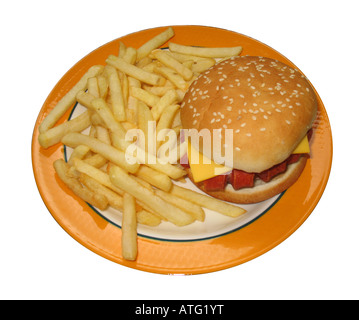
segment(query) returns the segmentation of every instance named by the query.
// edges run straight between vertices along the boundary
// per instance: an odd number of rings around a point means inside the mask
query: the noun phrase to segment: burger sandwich
[[[303,171],[310,153],[309,143],[312,133],[312,125],[317,115],[317,101],[315,93],[308,81],[300,72],[285,64],[267,57],[251,56],[238,56],[221,61],[200,75],[190,86],[183,100],[180,113],[183,128],[188,131],[211,132],[211,140],[188,138],[188,163],[181,162],[186,169],[189,177],[196,186],[209,195],[230,202],[246,204],[260,202],[281,193],[295,183]],[[228,149],[232,161],[220,163],[215,159],[225,159]],[[215,146],[215,132],[219,134],[220,144]],[[230,142],[226,141],[226,137],[231,137]]]

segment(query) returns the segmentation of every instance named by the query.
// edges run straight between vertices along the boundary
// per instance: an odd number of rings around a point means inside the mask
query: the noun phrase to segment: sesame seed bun
[[[315,93],[307,79],[297,70],[279,61],[264,57],[252,56],[238,56],[220,62],[200,75],[191,85],[186,93],[181,106],[181,121],[184,129],[209,129],[211,133],[215,129],[233,129],[233,168],[252,173],[260,173],[286,160],[292,153],[311,128],[317,112],[317,101]],[[224,190],[207,192],[214,197],[228,201],[240,203],[252,203],[265,200],[285,190],[297,180],[305,166],[308,157],[301,157],[297,163],[290,164],[285,172],[266,183],[257,179],[254,187],[234,190],[229,183]],[[221,135],[221,150],[213,154],[213,138],[211,148],[203,148],[191,139],[192,146],[212,159],[225,156],[225,134]],[[202,183],[195,183],[199,188],[206,192]],[[189,178],[193,181],[190,169],[188,169]]]
[[[233,168],[249,172],[261,172],[287,159],[312,126],[317,110],[317,103],[316,96],[310,84],[300,72],[276,60],[254,56],[239,56],[222,61],[203,73],[194,81],[185,95],[181,108],[181,121],[184,129],[209,129],[212,133],[212,129],[233,129]],[[193,146],[210,158],[214,158],[212,145],[211,154],[206,154],[201,145],[197,145]],[[225,156],[225,136],[222,134],[221,152],[220,156]]]

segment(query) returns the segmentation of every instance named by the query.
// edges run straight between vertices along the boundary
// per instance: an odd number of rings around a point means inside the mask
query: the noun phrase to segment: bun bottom
[[[278,175],[268,182],[264,182],[259,179],[256,180],[254,187],[250,188],[245,188],[237,190],[234,190],[231,184],[227,185],[224,190],[216,191],[206,191],[204,188],[204,184],[200,182],[196,184],[193,180],[193,177],[190,168],[186,168],[189,178],[199,189],[215,198],[230,202],[241,204],[248,204],[260,202],[268,199],[284,191],[294,184],[301,174],[306,164],[307,157],[301,157],[297,162],[289,165],[284,173]]]

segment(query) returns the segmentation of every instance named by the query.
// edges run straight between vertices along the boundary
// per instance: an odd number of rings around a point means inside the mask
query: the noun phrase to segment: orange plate
[[[258,218],[242,227],[219,235],[198,240],[168,241],[149,236],[138,236],[138,256],[135,262],[125,261],[121,255],[121,228],[105,219],[84,202],[73,195],[56,176],[52,165],[53,161],[64,156],[61,143],[45,150],[38,145],[38,127],[41,122],[62,96],[76,83],[89,67],[95,64],[104,64],[107,56],[118,52],[120,39],[125,45],[137,48],[154,36],[163,31],[167,27],[161,27],[137,32],[112,41],[93,51],[72,67],[62,78],[48,96],[39,114],[34,130],[32,144],[32,158],[34,174],[40,194],[49,211],[59,224],[76,240],[92,251],[110,260],[125,266],[145,271],[164,274],[198,274],[216,271],[238,265],[257,257],[276,246],[288,237],[303,223],[313,210],[321,197],[329,177],[332,159],[332,141],[330,125],[326,111],[318,94],[319,108],[318,116],[314,126],[315,131],[311,147],[312,153],[304,171],[298,181]],[[293,67],[293,63],[279,53],[268,46],[249,37],[230,31],[206,26],[174,26],[175,36],[171,41],[185,45],[208,46],[243,46],[242,55],[259,55],[277,59]],[[59,123],[66,121],[70,115],[71,110],[60,119]]]

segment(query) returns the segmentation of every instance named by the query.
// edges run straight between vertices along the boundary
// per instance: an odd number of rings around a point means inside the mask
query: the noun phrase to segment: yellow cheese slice
[[[305,153],[309,153],[310,151],[309,142],[307,136],[308,135],[306,135],[299,144],[293,152],[293,154]]]
[[[210,159],[209,159],[201,153],[191,146],[190,142],[188,142],[188,159],[191,169],[194,181],[197,182],[203,181],[209,179],[218,175],[224,174],[230,172],[232,169],[216,163]],[[306,135],[293,152],[293,154],[306,153],[310,153],[309,143]],[[198,163],[192,163],[190,159],[197,159],[197,154],[199,159]]]
[[[199,182],[204,180],[209,179],[218,175],[224,174],[232,170],[232,169],[216,163],[210,159],[205,156],[194,148],[192,146],[188,141],[188,159],[192,174],[194,182]],[[191,162],[192,159],[198,159],[199,161],[195,163]],[[198,155],[198,158],[195,156]]]

